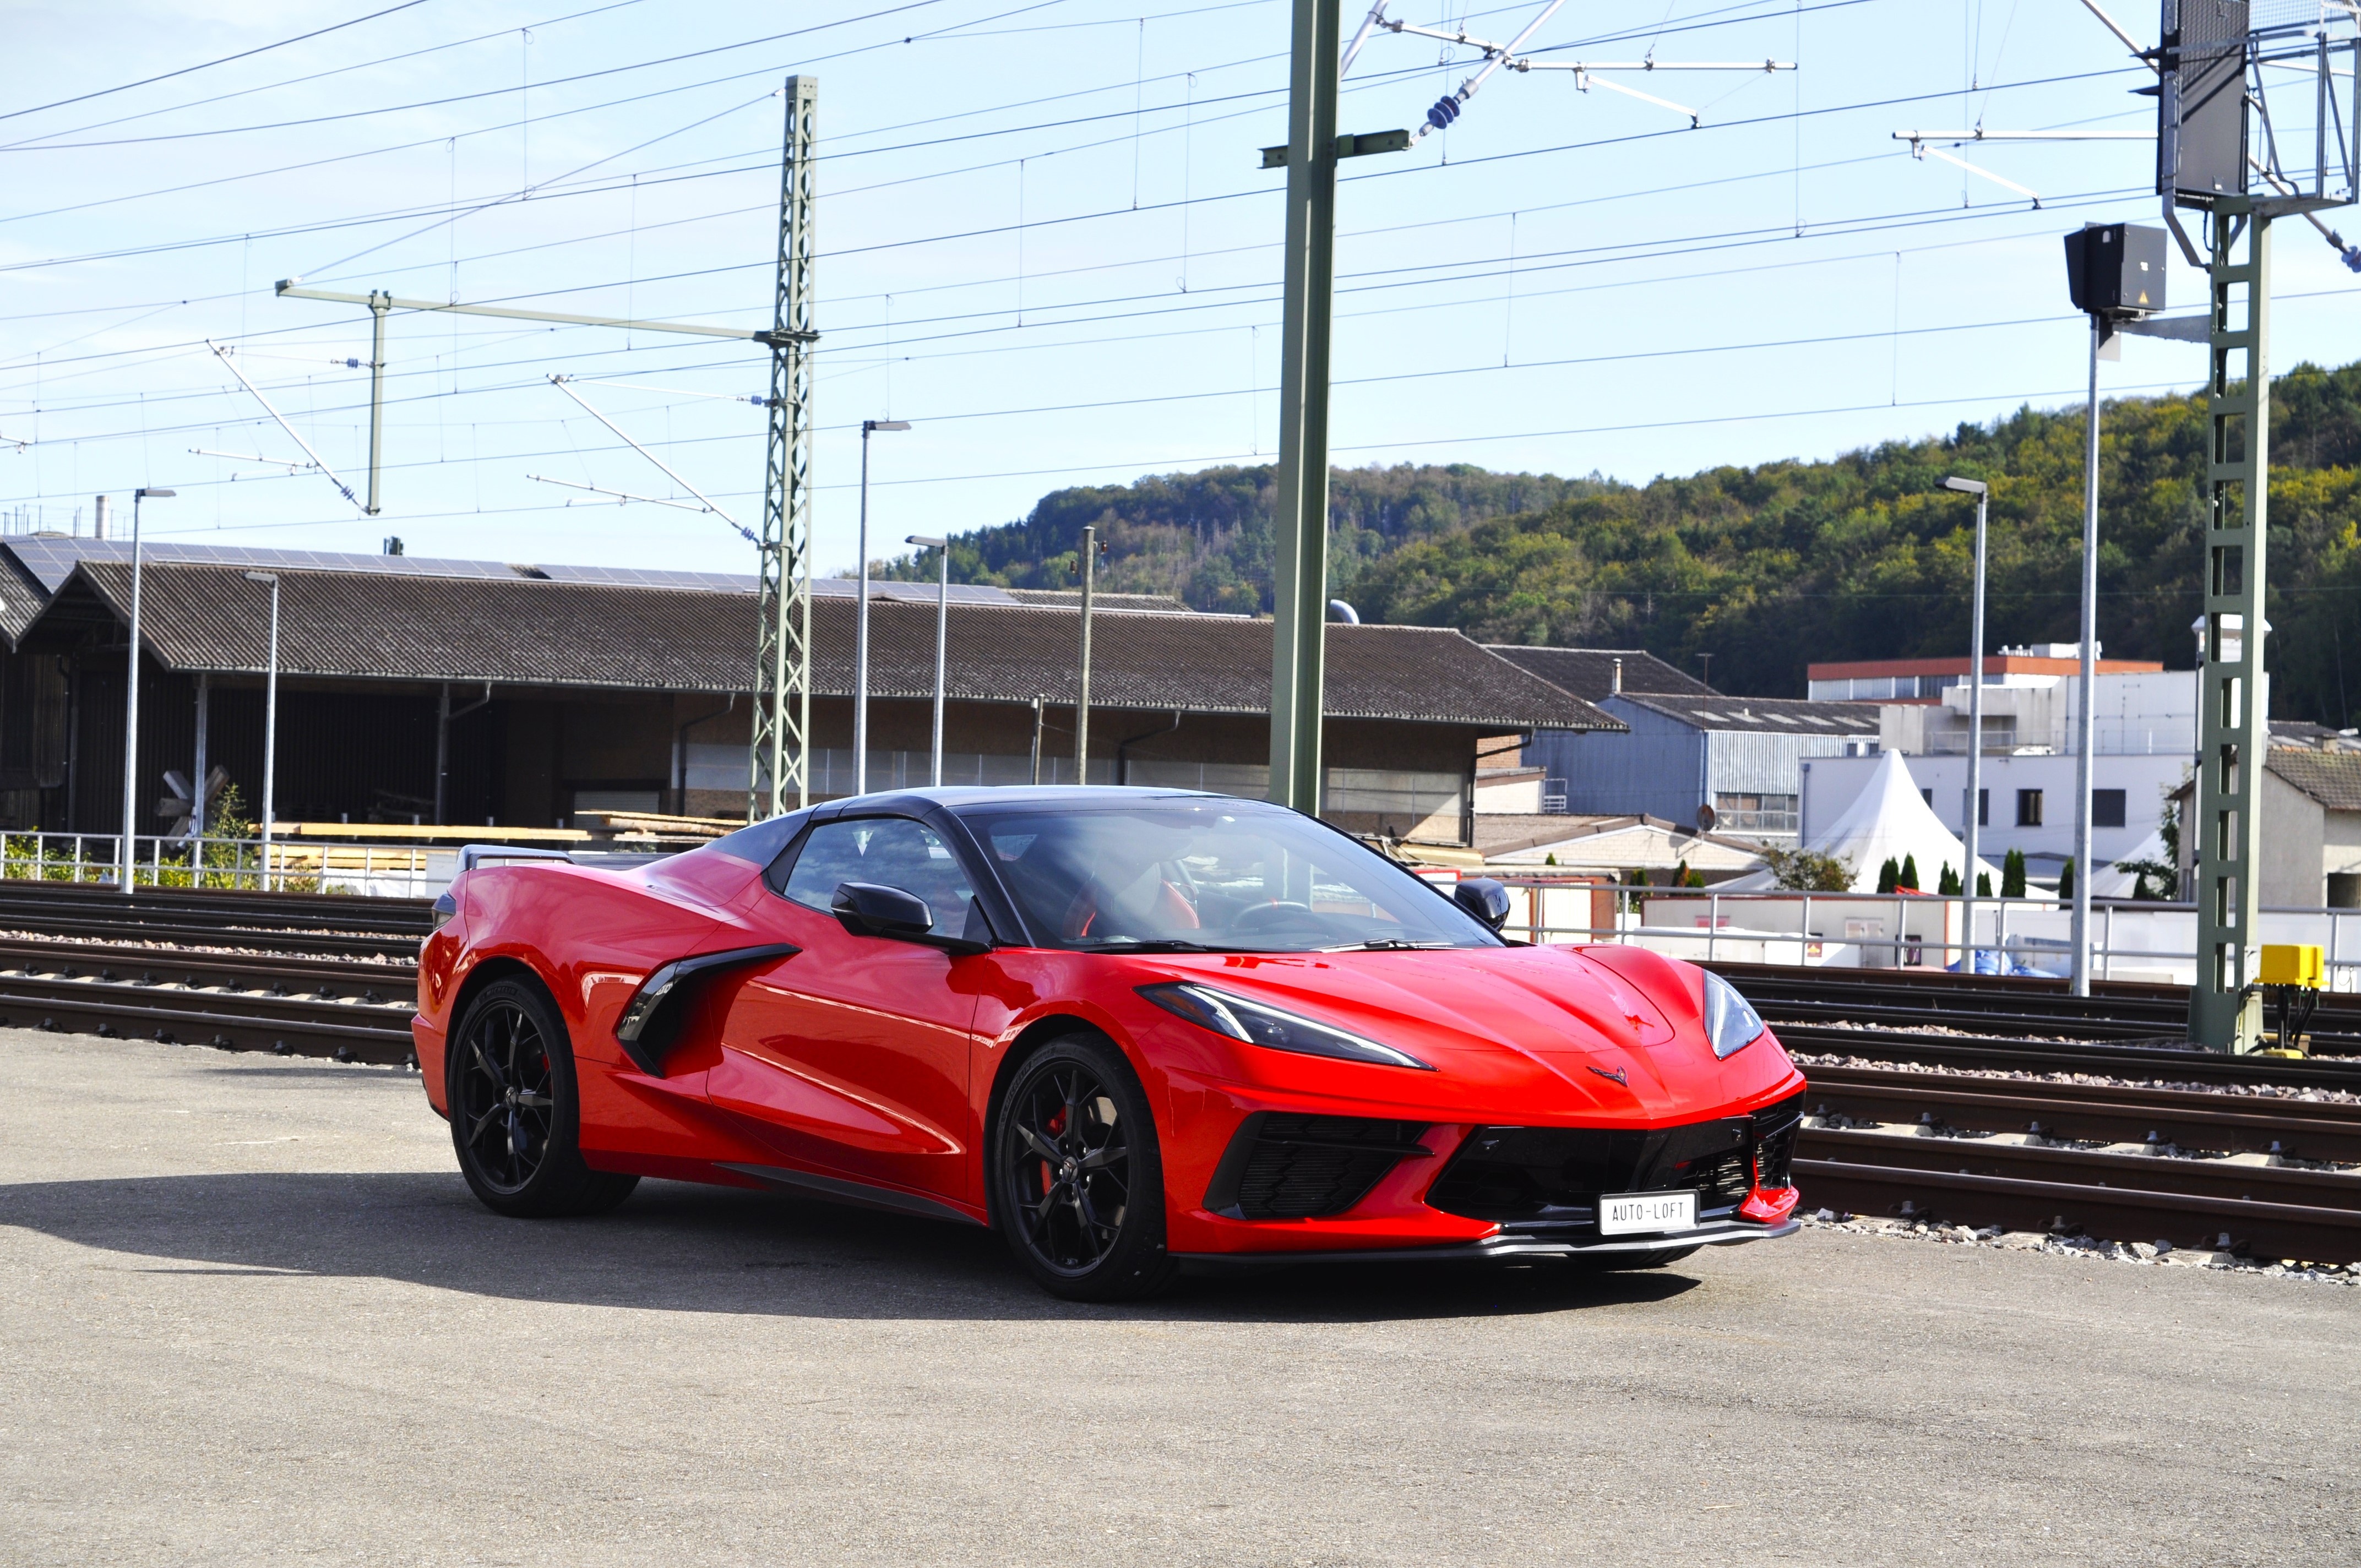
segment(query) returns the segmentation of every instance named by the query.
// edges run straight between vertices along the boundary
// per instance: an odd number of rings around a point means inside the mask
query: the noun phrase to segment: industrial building
[[[2072,643],[2004,650],[1984,662],[1979,817],[1982,849],[1990,859],[2021,850],[2037,880],[2053,881],[2073,851],[2080,726],[2079,648]],[[2195,751],[2197,686],[2193,674],[2144,662],[2100,660],[2093,684],[2092,857],[2102,866],[2125,858],[2151,858],[2147,847],[2162,827],[2168,796],[2190,773]],[[1815,693],[1851,689],[1850,703],[1877,707],[1881,749],[1902,754],[1922,796],[1949,831],[1964,832],[1970,700],[1969,659],[1811,665]],[[1802,776],[1802,825],[1807,839],[1843,812],[1868,781],[1873,759],[1814,761]]]
[[[1798,780],[1805,759],[1875,751],[1880,724],[1874,710],[1830,702],[1726,696],[1643,651],[1538,648],[1493,645],[1490,651],[1592,704],[1621,723],[1626,733],[1544,729],[1524,750],[1527,763],[1543,769],[1546,809],[1580,816],[1644,817],[1775,842],[1794,842],[1799,828]]]
[[[278,810],[280,820],[555,826],[592,808],[743,816],[756,608],[752,577],[177,545],[149,547],[142,574],[140,735],[142,833],[166,829],[165,770],[199,777],[200,711],[206,763],[224,766],[251,808],[259,802],[269,589],[247,573],[276,573],[281,596]],[[1479,741],[1533,731],[1619,729],[1618,720],[1447,629],[1335,625],[1327,629],[1326,816],[1347,828],[1469,843]],[[132,576],[126,543],[39,535],[0,539],[0,826],[119,832],[126,661]],[[1088,778],[1260,795],[1267,784],[1271,623],[1117,597],[1095,612]],[[945,783],[992,784],[1073,779],[1080,609],[1057,596],[954,587],[949,611]],[[938,623],[931,585],[878,584],[871,615],[871,788],[927,782]],[[855,604],[851,582],[815,583],[811,787],[816,799],[851,793]]]

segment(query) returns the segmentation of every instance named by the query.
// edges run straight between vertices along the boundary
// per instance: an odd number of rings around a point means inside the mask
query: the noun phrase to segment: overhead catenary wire
[[[1087,305],[1079,306],[1070,303],[1062,302],[1059,306],[1044,308],[1046,314],[1060,311],[1071,316],[1079,310],[1094,308]],[[659,388],[652,389],[664,396],[690,396],[698,395],[686,392],[678,388],[667,389]],[[849,352],[862,352],[862,346],[848,337],[844,345]],[[1238,302],[1224,301],[1217,303],[1224,308],[1234,308]],[[1028,319],[1032,313],[1032,303],[1028,299]],[[1060,326],[1078,323],[1060,322]],[[1405,283],[1404,287],[1413,287],[1418,285]],[[993,350],[994,352],[1005,352],[1006,348]],[[312,323],[313,330],[316,331],[317,323]],[[972,287],[977,285],[970,284],[961,286]],[[1437,264],[1438,268],[1447,264]],[[702,394],[708,397],[715,394]],[[837,352],[832,347],[830,353]],[[469,389],[471,393],[477,389]],[[1524,264],[1521,258],[1521,266]],[[1465,264],[1448,264],[1464,266]],[[919,342],[925,342],[922,337]],[[911,243],[924,243],[922,241]],[[1253,302],[1246,302],[1249,305]],[[1051,330],[1056,331],[1055,326]]]

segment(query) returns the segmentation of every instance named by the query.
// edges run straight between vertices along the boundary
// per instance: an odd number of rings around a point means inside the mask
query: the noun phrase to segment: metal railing
[[[134,839],[132,886],[427,895],[449,879],[456,856],[455,848],[310,841],[174,838],[140,836]],[[0,880],[60,882],[118,886],[123,839],[118,835],[31,831],[0,833]]]
[[[1545,876],[1498,877],[1511,893],[1511,914],[1503,930],[1535,943],[1629,943],[1692,960],[2063,976],[2070,970],[2070,902],[2054,898],[1786,892],[1737,893],[1635,887]],[[2192,904],[2106,900],[2093,902],[2091,970],[2093,979],[2192,983],[2196,974],[2196,917]],[[2274,907],[2263,910],[2261,941],[2316,944],[2323,949],[2327,991],[2361,992],[2361,909]],[[1607,918],[1595,912],[1607,900]]]

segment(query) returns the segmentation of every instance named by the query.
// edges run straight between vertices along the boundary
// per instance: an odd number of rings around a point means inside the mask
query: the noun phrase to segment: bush
[[[1773,875],[1776,885],[1784,890],[1813,892],[1850,892],[1857,873],[1848,859],[1800,849],[1787,850],[1766,848],[1762,858]]]
[[[1919,875],[1915,860],[1915,853],[1905,857],[1896,883],[1896,888],[1918,891],[1920,887]]]
[[[2026,896],[2026,869],[2025,857],[2020,850],[2011,849],[2005,855],[2002,871],[2000,896],[2007,898]]]

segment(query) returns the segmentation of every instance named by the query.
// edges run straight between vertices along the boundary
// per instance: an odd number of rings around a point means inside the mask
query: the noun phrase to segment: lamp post
[[[2089,383],[2085,435],[2084,517],[2081,563],[2075,798],[2071,938],[2073,994],[2091,994],[2092,795],[2095,742],[2095,679],[2099,646],[2096,621],[2099,532],[2100,438],[2099,363],[2121,358],[2120,331],[2165,308],[2166,234],[2161,230],[2115,224],[2089,225],[2065,237],[2070,299],[2090,320]]]
[[[1945,488],[1975,496],[1977,504],[1971,601],[1971,644],[1970,704],[1963,838],[1965,864],[1962,873],[1963,911],[1967,950],[1964,972],[1975,973],[1976,948],[1974,927],[1975,896],[1981,811],[1982,692],[1985,641],[1988,484],[1953,476],[1944,480]]]
[[[913,534],[905,538],[906,543],[940,552],[938,601],[937,651],[931,733],[929,787],[940,787],[942,780],[947,652],[948,540]]]
[[[249,581],[269,585],[270,596],[268,641],[265,751],[259,834],[262,853],[264,887],[269,887],[269,855],[275,810],[275,761],[276,698],[279,663],[280,585],[278,574],[247,570],[243,576]]]
[[[126,729],[121,847],[117,890],[127,896],[133,890],[137,762],[138,695],[142,572],[140,507],[145,499],[170,499],[176,494],[170,488],[141,488],[135,490],[134,529],[132,538],[132,580],[126,669]]]
[[[906,431],[910,428],[908,421],[864,420],[862,426],[862,453],[859,516],[859,580],[856,621],[856,656],[854,717],[854,795],[867,794],[869,669],[869,606],[870,593],[868,525],[869,456],[871,434],[880,431]]]

